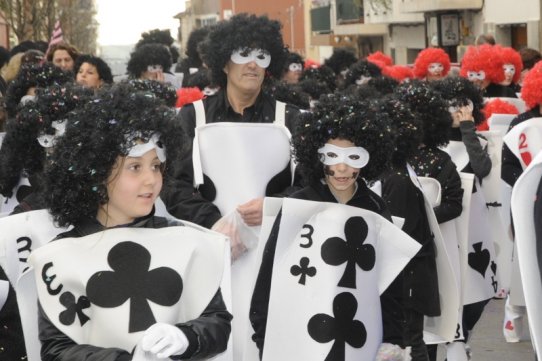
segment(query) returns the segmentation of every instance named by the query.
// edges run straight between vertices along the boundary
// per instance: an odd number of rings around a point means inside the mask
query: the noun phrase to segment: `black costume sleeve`
[[[523,169],[519,160],[506,144],[503,143],[502,153],[501,168],[501,177],[506,183],[512,187],[516,184],[515,183],[522,173]]]
[[[261,360],[264,345],[268,312],[275,252],[278,238],[278,232],[282,214],[280,210],[271,229],[270,235],[265,246],[262,259],[251,301],[249,317],[252,327],[255,332],[252,338],[259,350]]]
[[[393,173],[382,180],[382,196],[389,210],[393,216],[400,217],[405,220],[402,230],[419,242],[419,238],[414,233],[422,215],[417,208],[420,203],[417,197],[416,187],[412,182],[408,176],[395,174]]]
[[[39,337],[42,345],[41,350],[41,355],[42,361],[71,361],[75,360],[80,361],[127,361],[132,360],[131,354],[122,349],[114,348],[102,348],[89,345],[80,345],[76,343],[70,338],[56,328],[47,316],[39,303],[38,306],[38,315]],[[115,322],[113,319],[111,322]]]
[[[192,222],[207,228],[211,228],[222,216],[218,208],[210,201],[204,198],[197,188],[195,188],[193,183],[194,179],[192,157],[192,145],[185,157],[177,164],[171,164],[167,175],[167,179],[164,183],[160,196],[166,206],[168,212],[177,218]],[[183,107],[180,114],[182,126],[191,141],[194,137],[195,121],[195,112],[192,104]]]
[[[441,165],[441,171],[436,176],[437,181],[441,184],[441,201],[440,205],[434,208],[435,215],[437,219],[438,223],[443,223],[458,217],[462,212],[462,204],[463,190],[461,186],[461,180],[454,163],[449,159]]]
[[[474,122],[460,122],[460,129],[463,143],[465,144],[469,159],[470,165],[475,176],[476,176],[481,180],[489,174],[492,166],[491,160],[488,153],[483,149],[475,132],[475,127]]]
[[[11,284],[9,284],[8,292],[6,302],[0,309],[0,359],[11,360],[27,360],[22,327],[21,324],[19,310],[17,304],[16,294]],[[0,267],[0,281],[10,282],[9,281],[2,267]]]

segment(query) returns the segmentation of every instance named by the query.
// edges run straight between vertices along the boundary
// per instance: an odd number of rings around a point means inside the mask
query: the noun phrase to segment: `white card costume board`
[[[326,360],[348,361],[361,360],[373,360],[381,342],[382,326],[379,296],[388,286],[420,248],[419,244],[379,215],[362,209],[339,204],[291,199],[284,199],[274,262],[263,361]]]
[[[540,152],[533,160],[517,181],[512,193],[512,213],[514,218],[515,228],[515,240],[517,247],[521,275],[525,296],[532,342],[537,354],[538,360],[542,359],[542,309],[539,302],[542,298],[542,281],[540,277],[540,271],[539,262],[537,254],[537,242],[535,230],[534,215],[534,202],[542,175],[542,155]]]
[[[54,326],[79,344],[88,344],[100,347],[117,347],[130,352],[139,341],[146,329],[156,322],[172,324],[187,322],[200,316],[218,290],[223,274],[224,251],[226,246],[225,237],[212,232],[204,232],[188,227],[179,226],[156,229],[138,228],[124,228],[110,229],[80,238],[65,238],[50,243],[34,251],[28,260],[34,269],[38,294],[41,305]]]
[[[487,151],[490,157],[492,164],[490,174],[483,179],[482,189],[486,202],[496,254],[497,272],[497,277],[499,284],[498,294],[501,298],[507,294],[511,284],[512,265],[513,241],[511,234],[507,231],[509,227],[510,219],[509,213],[503,214],[503,205],[506,201],[503,198],[504,194],[502,190],[505,183],[501,178],[503,136],[500,132],[494,131],[477,132],[487,139]]]
[[[507,132],[511,122],[518,115],[512,114],[494,114],[488,119],[489,131],[496,131],[500,133],[504,136]]]
[[[25,344],[29,361],[41,361],[40,352],[40,344],[38,339],[37,308],[35,285],[32,281],[20,283],[18,281],[23,273],[28,267],[27,262],[30,252],[52,240],[58,234],[68,229],[55,227],[51,217],[46,210],[37,210],[0,218],[0,265],[3,269],[17,294],[17,299],[25,340]],[[7,297],[7,294],[0,294],[0,298]]]
[[[468,243],[465,248],[460,246],[460,256],[462,259],[462,266],[463,303],[464,305],[478,302],[492,298],[498,292],[497,267],[493,236],[491,229],[489,214],[486,204],[484,193],[481,189],[480,183],[474,176],[474,185],[476,192],[471,194],[470,211],[468,223]],[[450,141],[449,145],[443,149],[450,155],[459,172],[466,167],[469,162],[468,154],[464,143],[459,141]]]
[[[29,181],[27,177],[23,176],[20,179],[18,184],[14,187],[12,196],[8,198],[4,198],[2,203],[0,205],[0,213],[6,213],[8,214],[12,212],[15,207],[19,204],[22,199],[31,192],[31,186]]]
[[[425,209],[429,226],[434,237],[436,264],[438,280],[439,296],[441,315],[437,317],[425,317],[424,328],[424,341],[429,344],[436,343],[450,342],[454,340],[456,332],[458,315],[460,308],[460,304],[459,291],[451,260],[437,220],[435,215],[433,209],[440,197],[440,183],[430,178],[423,179],[423,183],[419,181],[412,167],[409,164],[407,167],[413,184],[422,190],[424,197]],[[424,183],[426,188],[422,187]]]
[[[202,184],[204,174],[211,179],[216,190],[216,197],[213,202],[224,216],[236,211],[237,206],[255,198],[265,197],[267,185],[272,178],[286,169],[292,167],[291,161],[290,131],[285,127],[285,103],[276,102],[275,123],[233,123],[223,122],[206,124],[203,102],[193,102],[196,115],[196,125],[192,156],[194,169],[194,185]],[[249,336],[251,328],[248,318],[253,287],[259,266],[256,260],[256,253],[252,248],[232,264],[232,309],[234,317],[232,324],[233,354],[234,360],[244,360],[243,352],[254,345]],[[260,227],[253,227],[253,234],[259,235]]]

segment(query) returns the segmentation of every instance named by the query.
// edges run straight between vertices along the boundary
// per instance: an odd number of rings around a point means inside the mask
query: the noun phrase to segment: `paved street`
[[[472,354],[471,361],[535,361],[534,352],[527,332],[526,339],[518,343],[506,343],[501,331],[502,325],[503,315],[505,300],[492,300],[486,307],[481,319],[474,329],[471,342]],[[439,355],[437,361],[442,361],[445,359],[442,346],[439,350]],[[526,323],[523,329],[528,330],[528,326]]]

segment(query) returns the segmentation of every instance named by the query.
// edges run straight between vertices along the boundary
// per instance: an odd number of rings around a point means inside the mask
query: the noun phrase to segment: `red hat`
[[[485,118],[484,122],[477,126],[477,130],[483,131],[484,130],[490,130],[487,122],[490,117],[494,114],[520,114],[516,106],[508,102],[502,100],[498,98],[495,98],[485,104],[482,110],[483,114],[484,114]]]
[[[366,60],[373,63],[379,67],[381,69],[382,69],[386,66],[392,66],[393,64],[393,59],[389,56],[379,51],[378,51],[371,54],[366,57]]]
[[[414,78],[414,74],[411,68],[407,66],[401,65],[391,65],[393,66],[388,66],[383,68],[382,70],[382,74],[386,76],[394,79],[398,81],[398,82],[402,82],[407,79],[412,79]]]
[[[484,44],[477,46],[469,46],[467,49],[461,62],[460,76],[467,77],[467,72],[472,71],[477,72],[484,71],[486,77],[490,82],[498,84],[504,80],[504,73],[502,67],[503,63],[499,52],[496,47],[488,44]]]
[[[542,61],[538,61],[535,65],[525,76],[522,87],[521,92],[521,97],[525,102],[528,108],[531,109],[536,106],[542,103]]]
[[[517,83],[521,75],[521,71],[523,70],[523,65],[521,57],[518,51],[510,47],[506,47],[496,46],[501,56],[502,64],[510,64],[514,65],[515,69],[515,73],[512,82]]]
[[[199,88],[195,87],[184,87],[186,88],[181,88],[177,90],[177,101],[175,107],[180,108],[183,106],[204,98],[204,94]]]
[[[437,48],[426,48],[419,53],[414,63],[413,72],[416,78],[424,79],[427,75],[429,65],[433,63],[438,63],[442,64],[444,69],[442,75],[446,76],[450,69],[450,60],[449,56],[443,49]]]

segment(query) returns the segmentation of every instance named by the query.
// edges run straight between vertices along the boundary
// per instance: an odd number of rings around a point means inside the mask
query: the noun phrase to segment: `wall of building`
[[[503,0],[485,0],[484,13],[484,23],[505,24],[524,23],[528,21],[536,21],[540,20],[540,0],[514,0],[512,4],[504,5]]]
[[[405,64],[412,63],[413,59],[409,58],[409,54],[414,52],[408,50],[420,50],[426,48],[425,39],[425,28],[423,24],[408,26],[398,24],[391,26],[389,47],[394,50],[395,60],[394,58],[396,64]]]

